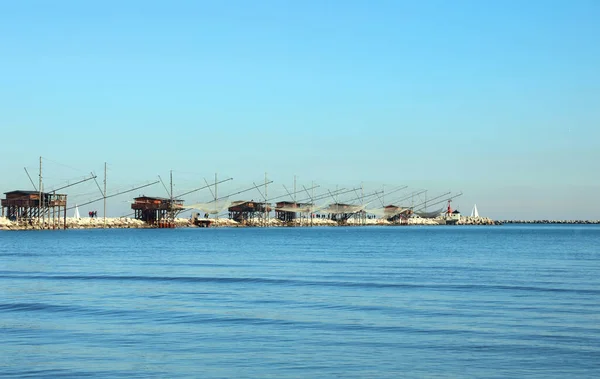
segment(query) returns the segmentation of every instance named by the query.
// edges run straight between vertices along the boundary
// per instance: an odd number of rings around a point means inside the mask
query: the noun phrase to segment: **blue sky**
[[[407,185],[412,189],[428,188],[431,197],[449,190],[465,193],[454,202],[465,213],[477,202],[481,214],[497,218],[600,218],[600,175],[600,22],[600,4],[596,1],[294,1],[170,1],[52,1],[0,2],[0,191],[31,187],[22,167],[35,171],[39,155],[45,157],[46,188],[100,169],[109,161],[110,190],[146,182],[175,169],[176,186],[183,191],[219,172],[221,177],[234,177],[223,192],[249,187],[269,173],[274,194],[292,185],[294,173],[303,185],[314,181],[328,188],[357,186],[362,182],[370,189]],[[111,216],[125,213],[126,197],[111,202]],[[94,191],[95,183],[69,191],[73,198]],[[150,188],[144,193],[164,195],[163,186]],[[211,197],[204,191],[187,200],[196,201]]]

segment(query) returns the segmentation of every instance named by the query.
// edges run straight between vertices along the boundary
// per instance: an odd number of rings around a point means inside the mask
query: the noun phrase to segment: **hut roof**
[[[5,192],[4,194],[8,196],[15,197],[14,195],[28,196],[35,195],[39,195],[40,193],[39,191],[25,190],[12,190],[14,191]],[[47,197],[56,195],[57,196],[66,196],[66,194],[62,194],[49,192],[43,192],[41,193],[43,197]]]
[[[134,200],[146,199],[151,200],[169,201],[172,199],[168,198],[160,197],[147,196],[143,195],[144,196],[135,197]],[[180,201],[182,200],[178,199],[174,198],[173,201]]]
[[[15,190],[7,192],[3,193],[6,195],[11,194],[21,194],[26,195],[39,194],[39,191],[23,190]]]
[[[278,202],[276,203],[278,204],[287,205],[291,205],[298,204],[292,201],[280,201]]]

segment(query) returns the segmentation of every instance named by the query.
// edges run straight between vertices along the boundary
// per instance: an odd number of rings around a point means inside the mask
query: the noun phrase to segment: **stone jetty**
[[[275,218],[271,218],[266,222],[260,219],[254,219],[242,224],[227,218],[217,219],[199,219],[210,223],[210,227],[276,227],[295,226],[299,227],[314,226],[338,226],[338,223],[332,220],[320,218],[309,219],[305,218],[297,218],[291,224],[287,224]],[[485,217],[479,217],[461,216],[453,225],[470,225],[477,226],[511,224],[600,224],[600,220],[495,220]],[[104,227],[104,218],[66,218],[67,229],[98,229]],[[114,229],[143,228],[152,228],[142,221],[136,219],[123,217],[119,218],[106,218],[106,228]],[[415,217],[407,219],[402,226],[414,226],[441,225],[448,224],[447,219],[443,217],[429,219],[425,218]],[[37,230],[42,229],[35,221],[29,225],[21,225],[0,216],[0,230]],[[399,225],[380,218],[375,219],[365,219],[364,225],[371,226],[395,226]],[[175,227],[195,227],[189,218],[176,218]],[[350,218],[347,222],[347,226],[360,226],[364,223],[359,219]],[[55,225],[55,229],[62,229],[62,221]],[[51,225],[46,222],[43,229],[53,229]]]
[[[503,220],[502,223],[507,224],[600,224],[600,220]]]
[[[461,216],[459,220],[457,221],[457,225],[501,225],[502,223],[503,222],[499,222],[487,217],[477,217],[465,216]]]
[[[271,218],[266,222],[260,219],[250,220],[243,225],[233,220],[226,218],[218,219],[200,219],[200,221],[210,222],[210,227],[275,227],[296,226],[300,227],[311,226],[338,226],[337,222],[328,219],[318,218],[311,219],[305,218],[296,218],[292,224],[287,224],[275,218]],[[97,229],[105,227],[104,218],[66,218],[67,229]],[[114,229],[143,228],[152,228],[142,221],[136,219],[124,217],[120,218],[106,218],[106,228]],[[0,217],[0,230],[28,230],[53,229],[51,225],[46,222],[43,228],[35,221],[28,225],[18,224],[5,218]],[[430,219],[415,217],[407,219],[403,226],[421,226],[446,224],[446,220],[442,217]],[[455,225],[497,225],[502,223],[484,217],[461,217]],[[383,219],[365,219],[364,225],[371,226],[386,226],[399,225]],[[175,227],[195,227],[189,218],[176,218]],[[350,218],[347,222],[347,226],[360,226],[364,223],[359,219]],[[62,229],[62,219],[61,222],[55,225],[55,229]]]
[[[53,225],[47,221],[41,225],[34,221],[30,224],[18,224],[5,218],[0,217],[0,230],[28,230],[51,229],[62,229],[64,220],[60,219],[60,221]],[[67,229],[87,229],[104,228],[104,218],[67,218],[66,223]],[[143,222],[142,221],[130,218],[106,218],[106,228],[118,228],[122,229],[129,228],[148,228],[148,225]]]

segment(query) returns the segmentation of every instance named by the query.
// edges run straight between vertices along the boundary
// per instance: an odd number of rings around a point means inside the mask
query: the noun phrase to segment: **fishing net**
[[[384,208],[365,209],[366,212],[377,216],[383,218],[392,218],[398,215],[411,213],[410,212],[410,208],[394,207],[388,207]]]
[[[330,204],[321,210],[326,213],[339,214],[357,213],[365,209],[366,205],[341,204]]]
[[[297,206],[293,206],[293,204],[275,208],[275,211],[284,212],[308,213],[313,213],[318,211],[318,207],[317,207],[312,204],[297,204]]]
[[[214,200],[210,202],[204,203],[197,203],[185,206],[186,209],[193,209],[197,210],[213,215],[219,214],[227,210],[231,206],[235,203],[241,203],[239,202],[232,202],[227,198],[223,198],[225,199],[220,199],[215,202]]]
[[[444,212],[446,208],[444,207],[443,207],[438,210],[434,211],[416,211],[415,213],[419,216],[423,218],[435,218],[439,216]]]

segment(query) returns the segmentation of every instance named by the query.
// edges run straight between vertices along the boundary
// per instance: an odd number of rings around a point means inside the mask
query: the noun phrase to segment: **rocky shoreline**
[[[383,219],[366,219],[364,225],[369,226],[419,226],[452,224],[457,225],[483,225],[522,224],[600,224],[600,220],[494,220],[484,217],[473,217],[463,216],[459,219],[451,221],[441,217],[432,219],[418,218],[410,218],[402,224],[393,223]],[[214,227],[280,227],[339,226],[337,222],[327,219],[314,219],[298,218],[294,222],[286,224],[275,218],[270,219],[266,222],[259,219],[251,220],[243,224],[226,218],[218,219],[200,219]],[[66,218],[67,229],[97,229],[105,227],[104,218]],[[43,227],[35,223],[28,225],[20,225],[5,218],[0,218],[0,230],[29,230],[52,229],[62,229],[62,222],[53,226],[46,222]],[[130,218],[106,218],[106,228],[114,229],[145,228],[154,228],[141,221]],[[174,227],[197,227],[187,218],[176,218]],[[363,225],[362,221],[357,219],[349,219],[346,225],[351,226],[359,226]]]
[[[504,220],[500,223],[507,224],[600,224],[600,220]]]
[[[457,221],[456,225],[502,225],[502,223],[487,217],[479,217],[461,216],[459,220]]]
[[[242,224],[226,218],[218,219],[199,219],[213,227],[280,227],[339,226],[337,222],[327,219],[314,219],[298,218],[293,222],[287,224],[275,218],[271,218],[266,222],[260,219],[255,219]],[[105,227],[104,218],[66,218],[66,229],[98,229],[106,227],[112,229],[147,228],[154,228],[141,221],[130,218],[107,218]],[[428,219],[424,218],[410,218],[402,224],[393,223],[383,219],[367,219],[364,223],[357,219],[349,219],[346,225],[351,226],[419,226],[448,224],[447,220],[443,218]],[[53,225],[46,222],[42,225],[35,222],[28,224],[18,224],[5,218],[0,218],[0,230],[29,230],[52,229],[63,229],[63,220]],[[462,217],[454,224],[459,225],[496,225],[501,224],[491,219],[480,217]],[[197,227],[187,218],[176,218],[174,227]]]

